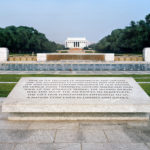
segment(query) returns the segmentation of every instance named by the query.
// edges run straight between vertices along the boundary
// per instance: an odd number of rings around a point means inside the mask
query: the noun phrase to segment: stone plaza
[[[56,77],[27,77],[21,79],[10,93],[7,98],[0,98],[0,150],[54,150],[138,150],[150,150],[150,123],[149,119],[150,107],[150,98],[133,78],[123,77],[66,77]],[[39,61],[25,62],[15,62],[7,61],[9,56],[7,49],[0,51],[3,53],[7,54],[5,59],[1,59],[0,68],[0,74],[57,74],[55,75],[62,74],[79,75],[84,74],[88,75],[93,74],[113,74],[150,74],[150,62],[149,48],[143,49],[143,61],[137,62],[115,62],[113,53],[110,58],[103,54],[99,54],[101,59],[103,55],[104,60],[100,61],[86,60],[57,60],[49,61],[49,54],[42,54]],[[104,61],[106,56],[110,61]],[[73,54],[79,56],[82,54]],[[62,54],[58,54],[59,58]]]
[[[34,150],[32,149],[41,150],[60,150],[58,149],[65,150],[150,150],[150,121],[7,121],[7,114],[0,113],[0,150]],[[0,101],[2,103],[6,98],[2,98]],[[1,104],[0,105],[1,110]]]

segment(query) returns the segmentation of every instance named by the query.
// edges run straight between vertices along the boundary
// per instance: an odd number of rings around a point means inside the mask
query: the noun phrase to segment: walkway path
[[[16,82],[0,82],[0,84],[5,84],[6,83],[7,84],[18,83]]]
[[[129,74],[150,74],[150,71],[0,71],[0,74],[52,74],[67,75],[119,75],[124,74],[122,75]]]
[[[150,82],[136,82],[139,83],[150,84]]]

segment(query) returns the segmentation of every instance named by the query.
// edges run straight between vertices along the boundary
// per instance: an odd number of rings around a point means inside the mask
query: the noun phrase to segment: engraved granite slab
[[[67,77],[69,78],[61,77],[29,77],[25,78],[21,78],[20,80],[2,105],[2,112],[19,113],[79,113],[137,113],[146,113],[150,112],[150,98],[136,82],[133,78],[119,77]]]

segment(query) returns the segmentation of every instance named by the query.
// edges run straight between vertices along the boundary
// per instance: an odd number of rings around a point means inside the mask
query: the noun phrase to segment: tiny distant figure
[[[71,67],[69,70],[70,71],[72,71]]]
[[[34,56],[34,52],[32,52],[32,56]]]

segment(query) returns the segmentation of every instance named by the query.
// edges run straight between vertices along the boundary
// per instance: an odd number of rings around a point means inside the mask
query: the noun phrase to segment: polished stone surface
[[[45,78],[37,77],[38,78],[32,77],[27,78],[22,78],[11,92],[5,101],[2,106],[2,112],[19,113],[62,113],[62,115],[55,116],[56,114],[53,116],[58,117],[58,121],[62,117],[68,117],[66,116],[62,116],[64,112],[69,113],[73,113],[72,115],[68,116],[71,121],[70,117],[75,117],[75,113],[88,113],[91,115],[90,113],[131,113],[146,113],[150,112],[150,98],[143,90],[134,79],[130,78],[118,77],[105,77],[93,78],[89,77],[85,78],[79,77],[68,77],[67,79],[63,77],[43,77]],[[85,118],[89,117],[84,115],[76,114],[78,117]],[[93,115],[93,117],[100,117],[96,114],[96,116]],[[37,116],[35,116],[31,114],[32,118]],[[106,117],[108,115],[104,115],[101,117]],[[118,117],[112,115],[112,117]],[[109,117],[107,118],[111,118],[111,114]],[[91,119],[92,116],[89,116]],[[140,118],[141,114],[139,114]]]

